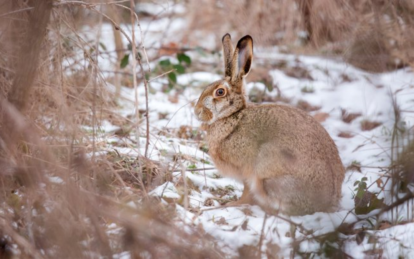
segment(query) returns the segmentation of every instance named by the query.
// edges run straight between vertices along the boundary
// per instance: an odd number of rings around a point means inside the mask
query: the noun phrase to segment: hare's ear
[[[223,49],[224,65],[225,73],[225,77],[232,77],[235,72],[234,69],[234,65],[232,64],[233,56],[233,47],[231,41],[231,37],[229,33],[226,33],[222,38]]]
[[[237,52],[238,60],[238,73],[236,77],[241,78],[245,76],[249,73],[251,67],[253,56],[253,40],[251,36],[247,35],[242,38],[238,41],[235,53],[235,56]]]

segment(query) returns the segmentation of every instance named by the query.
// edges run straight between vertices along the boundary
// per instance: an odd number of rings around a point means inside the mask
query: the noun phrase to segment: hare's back
[[[283,105],[267,104],[266,105],[250,106],[244,110],[244,114],[245,118],[244,122],[252,125],[244,125],[250,127],[255,127],[266,140],[271,140],[276,139],[281,142],[287,142],[290,144],[300,142],[302,146],[310,145],[315,142],[324,143],[327,145],[335,145],[331,138],[322,125],[311,116],[299,109]]]
[[[251,106],[244,110],[245,119],[242,128],[246,128],[246,131],[251,128],[250,132],[255,132],[255,134],[245,134],[255,138],[255,142],[260,143],[257,161],[269,159],[274,160],[276,155],[279,160],[282,159],[286,163],[307,167],[310,170],[317,170],[310,167],[329,167],[334,171],[343,170],[336,145],[322,125],[311,116],[300,110],[289,106],[270,104],[266,105]],[[270,161],[265,162],[270,164]]]

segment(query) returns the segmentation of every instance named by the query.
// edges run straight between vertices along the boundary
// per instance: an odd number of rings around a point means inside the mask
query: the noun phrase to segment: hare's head
[[[204,123],[211,124],[218,120],[229,116],[246,107],[246,100],[244,92],[244,78],[249,72],[251,67],[253,56],[253,40],[251,36],[247,35],[240,39],[234,51],[233,50],[230,34],[226,34],[222,37],[225,72],[225,78],[212,83],[208,85],[201,95],[195,107],[195,113],[198,119]]]

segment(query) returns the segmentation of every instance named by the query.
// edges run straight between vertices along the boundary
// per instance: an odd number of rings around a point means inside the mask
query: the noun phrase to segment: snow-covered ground
[[[323,242],[323,250],[330,244],[335,247],[341,242],[343,251],[354,259],[372,255],[380,255],[390,258],[414,258],[414,208],[412,204],[399,206],[393,213],[387,212],[376,218],[377,209],[366,215],[357,215],[354,210],[355,182],[365,178],[369,191],[388,204],[392,202],[389,193],[391,185],[386,168],[390,166],[393,152],[402,150],[392,150],[392,135],[395,123],[394,106],[400,108],[401,116],[397,124],[400,132],[405,132],[398,140],[402,145],[406,142],[414,124],[414,72],[408,68],[380,74],[367,73],[341,61],[316,57],[281,54],[277,50],[256,47],[253,71],[265,62],[276,65],[284,63],[284,68],[268,70],[274,84],[280,91],[282,98],[276,98],[277,91],[266,92],[267,96],[276,100],[285,100],[283,104],[297,106],[308,105],[311,114],[321,122],[336,143],[344,166],[348,168],[342,188],[341,206],[336,213],[316,213],[312,215],[290,217],[286,215],[266,215],[258,206],[221,207],[219,202],[241,196],[243,185],[231,179],[221,177],[207,154],[201,150],[199,140],[178,138],[174,133],[182,126],[188,126],[189,131],[198,133],[200,124],[194,117],[192,105],[202,91],[204,86],[220,78],[220,74],[205,72],[212,69],[207,65],[205,70],[178,75],[177,84],[186,86],[178,95],[175,89],[167,93],[160,91],[167,80],[165,76],[150,82],[153,91],[149,95],[150,135],[149,158],[171,167],[177,157],[181,157],[183,162],[173,174],[173,180],[157,187],[149,194],[178,201],[184,197],[188,197],[188,204],[179,202],[176,206],[178,214],[176,223],[190,226],[189,231],[194,231],[201,225],[204,230],[216,239],[220,247],[230,255],[236,256],[247,247],[257,248],[260,244],[263,259],[273,254],[282,257],[298,256],[302,253],[314,253],[318,257]],[[145,141],[144,134],[140,137],[141,148],[137,149],[132,135],[127,139],[116,136],[113,132],[117,128],[106,121],[101,127],[102,151],[110,152],[116,149],[119,154],[133,157],[144,153]],[[159,41],[167,22],[162,20],[155,22],[140,21],[146,35],[144,45]],[[119,114],[125,117],[135,115],[135,89],[122,87]],[[108,49],[114,49],[111,25],[103,24],[101,39]],[[350,225],[347,233],[338,233],[337,239],[320,242],[325,235],[346,224]],[[201,58],[222,65],[218,56],[202,56],[189,52],[193,63],[197,63]],[[250,82],[247,76],[247,93],[265,90],[265,84],[258,82]],[[184,27],[183,20],[173,20],[170,24],[170,36]],[[139,108],[145,110],[145,92],[142,83],[138,88]],[[286,73],[287,69],[307,71],[307,76],[303,77]],[[186,193],[179,183],[180,178],[186,178],[191,184]],[[111,65],[106,60],[99,60],[103,70],[109,70]],[[372,226],[383,221],[389,225],[379,229]],[[108,83],[108,89],[115,92],[115,88]],[[159,134],[167,129],[173,134]],[[176,57],[169,57],[172,63],[177,62]],[[234,34],[233,39],[243,36]],[[125,26],[125,31],[130,31],[130,27]],[[145,124],[140,131],[145,133]],[[176,40],[180,35],[168,39]],[[129,257],[126,252],[122,258]],[[119,143],[127,144],[120,147]]]

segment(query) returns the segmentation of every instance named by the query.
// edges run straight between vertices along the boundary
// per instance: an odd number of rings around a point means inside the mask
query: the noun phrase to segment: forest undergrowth
[[[244,207],[239,211],[227,210],[237,216],[240,211],[249,217],[234,225],[225,217],[213,212],[240,196],[239,184],[222,179],[206,153],[205,134],[191,115],[196,96],[213,75],[218,78],[222,70],[220,39],[225,32],[253,34],[259,47],[276,46],[283,58],[257,56],[257,64],[247,80],[256,84],[249,87],[248,98],[253,102],[276,102],[296,106],[310,113],[322,124],[335,116],[307,100],[297,100],[289,94],[270,72],[276,70],[295,80],[306,80],[307,84],[299,89],[301,96],[315,96],[319,91],[314,73],[297,55],[322,56],[334,59],[342,59],[357,67],[378,73],[404,69],[412,74],[414,44],[412,40],[414,7],[410,1],[382,1],[377,6],[368,1],[346,4],[342,1],[276,1],[262,1],[257,6],[248,1],[232,2],[200,1],[91,1],[18,0],[0,1],[0,258],[218,258],[226,257],[273,258],[284,256],[350,258],[349,243],[367,243],[371,245],[362,253],[375,257],[385,256],[376,232],[413,223],[414,146],[412,125],[406,125],[405,115],[413,113],[397,101],[398,92],[413,88],[411,84],[391,91],[389,100],[394,120],[386,123],[350,110],[342,110],[338,118],[346,126],[358,121],[359,132],[355,133],[345,128],[338,133],[339,138],[349,139],[360,133],[382,128],[390,146],[382,147],[391,163],[371,166],[363,161],[347,161],[347,170],[353,182],[354,206],[343,219],[330,230],[319,233],[302,221],[282,215],[267,215],[255,208]],[[241,244],[236,248],[223,244],[215,231],[206,227],[211,222],[224,228],[228,233],[254,229],[252,221],[259,228],[251,245]],[[288,251],[279,243],[269,241],[265,236],[276,219],[286,224],[286,231],[276,234],[289,238]],[[345,83],[354,81],[352,73],[343,73],[331,80]],[[376,179],[366,177],[364,173],[371,169],[380,173]],[[374,134],[354,150],[376,141]],[[314,66],[327,76],[330,72]],[[303,249],[313,243],[316,249]],[[401,206],[405,206],[405,214],[401,215]],[[241,24],[240,14],[247,23]],[[264,29],[263,24],[275,24]]]

